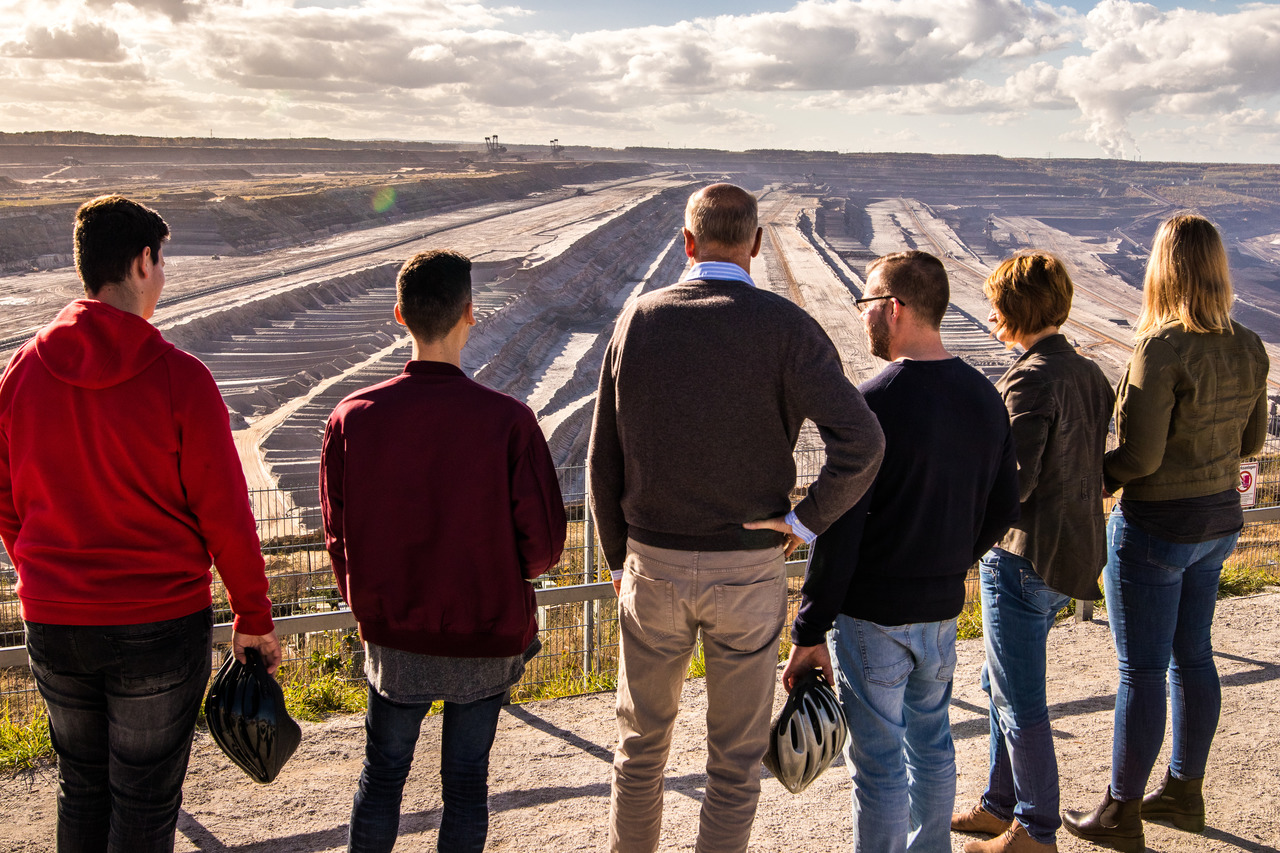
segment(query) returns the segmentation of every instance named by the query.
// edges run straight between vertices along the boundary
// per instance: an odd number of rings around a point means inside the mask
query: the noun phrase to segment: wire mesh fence
[[[595,598],[538,606],[543,647],[512,694],[514,702],[613,688],[617,670],[617,605],[611,587],[601,586]],[[279,490],[251,491],[276,618],[345,611],[324,548],[318,507],[296,505],[290,492]],[[585,493],[586,471],[582,464],[558,469],[568,522],[567,544],[559,564],[535,583],[542,590],[608,582],[609,574],[600,555]],[[302,632],[280,637],[284,653],[281,681],[298,683],[319,677],[336,677],[357,684],[363,680],[364,650],[354,628]],[[1280,522],[1248,523],[1229,565],[1254,566],[1280,573]],[[40,707],[40,700],[26,666],[0,667],[0,715],[24,718]],[[21,646],[24,641],[13,566],[5,559],[0,560],[0,648]],[[1280,454],[1270,445],[1260,460],[1257,506],[1280,506]],[[796,451],[797,485],[792,494],[793,503],[800,500],[823,464],[822,450]],[[226,593],[215,573],[213,587],[215,623],[231,622]],[[788,580],[790,619],[798,606],[802,577]],[[791,559],[792,574],[801,572],[806,553],[802,547]],[[978,598],[976,576],[968,584],[969,600]],[[225,644],[215,647],[215,665],[226,652]],[[779,651],[786,650],[786,631]]]

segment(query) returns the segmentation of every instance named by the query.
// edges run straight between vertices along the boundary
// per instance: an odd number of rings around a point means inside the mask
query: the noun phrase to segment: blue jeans
[[[176,825],[195,724],[211,668],[211,608],[186,617],[158,622],[119,626],[69,626],[26,622],[27,643],[32,672],[48,710],[51,738],[58,760],[59,782],[56,837],[57,851],[104,851],[138,853],[173,850]]]
[[[1004,821],[1017,820],[1034,840],[1046,844],[1053,843],[1060,822],[1058,773],[1046,700],[1046,638],[1058,612],[1069,603],[1070,598],[1047,587],[1027,559],[995,548],[982,557],[980,567],[982,616],[986,658],[981,675],[981,685],[990,697],[990,757],[988,786],[982,797],[983,809]]]
[[[897,852],[940,853],[951,850],[949,824],[955,801],[956,765],[949,721],[949,708],[955,664],[956,620],[886,627],[840,614],[828,640],[836,665],[836,688],[851,728],[844,754],[852,777],[852,818],[855,853]]]
[[[1195,544],[1170,543],[1127,523],[1118,507],[1108,520],[1108,561],[1103,573],[1109,618],[1117,653],[1120,675],[1114,722],[1111,792],[1118,801],[1141,798],[1163,741],[1166,718],[1166,677],[1167,673],[1173,732],[1171,771],[1180,779],[1203,778],[1220,711],[1221,691],[1211,645],[1211,630],[1222,563],[1234,548],[1239,533]]]
[[[366,755],[352,811],[348,847],[349,853],[385,853],[392,850],[397,837],[403,789],[409,773],[422,722],[431,703],[400,704],[387,700],[370,687],[366,727]],[[450,853],[482,852],[488,829],[487,783],[489,758],[505,693],[500,694],[466,704],[444,702],[441,756],[441,775],[443,808],[436,849]]]

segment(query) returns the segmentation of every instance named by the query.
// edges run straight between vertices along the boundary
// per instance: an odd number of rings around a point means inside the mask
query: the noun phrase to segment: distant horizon
[[[859,151],[816,148],[753,148],[743,149],[697,146],[674,147],[647,145],[610,146],[606,145],[578,145],[564,144],[567,153],[574,149],[624,153],[628,150],[719,153],[742,155],[770,153],[814,154],[844,157],[879,156],[992,157],[1006,160],[1107,162],[1155,164],[1160,163],[1230,165],[1280,165],[1280,161],[1218,160],[1186,159],[1120,158],[1101,156],[1062,156],[1014,155],[992,152],[969,152],[961,153],[897,150]],[[19,144],[10,137],[42,135],[81,134],[108,140],[138,139],[162,143],[167,140],[222,142],[296,142],[310,140],[348,145],[384,145],[389,144],[455,146],[466,146],[483,152],[485,139],[417,139],[386,137],[293,136],[246,136],[148,135],[124,133],[105,133],[87,130],[38,129],[22,131],[0,131],[0,145]],[[502,145],[533,149],[549,149],[548,142],[524,142],[501,137]],[[60,142],[28,142],[24,144],[74,145],[82,143]]]

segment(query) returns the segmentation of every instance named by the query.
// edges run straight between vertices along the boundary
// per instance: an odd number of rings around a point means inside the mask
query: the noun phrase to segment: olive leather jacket
[[[1033,344],[995,384],[1009,410],[1017,457],[1022,515],[996,547],[1027,559],[1050,588],[1080,600],[1098,599],[1097,579],[1105,561],[1105,537],[1102,498],[1103,455],[1115,396],[1108,380],[1096,364],[1076,352],[1064,335],[1053,334]]]
[[[1138,341],[1119,391],[1116,414],[1118,446],[1106,454],[1104,472],[1109,493],[1123,487],[1125,500],[1156,501],[1198,497],[1220,493],[1238,485],[1240,457],[1258,453],[1265,439],[1267,423],[1266,383],[1270,360],[1257,334],[1233,321],[1233,333],[1191,333],[1180,324],[1166,325],[1153,335]]]

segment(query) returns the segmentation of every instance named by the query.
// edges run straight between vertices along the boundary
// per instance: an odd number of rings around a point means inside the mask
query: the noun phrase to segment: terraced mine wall
[[[628,296],[659,288],[678,280],[686,262],[682,243],[676,240],[688,191],[683,187],[665,192],[574,243],[570,248],[545,264],[515,273],[507,284],[525,295],[508,308],[487,317],[476,327],[464,356],[464,366],[475,368],[475,380],[529,402],[542,423],[557,466],[583,463],[600,365],[618,313]],[[575,335],[593,335],[592,343],[578,355],[571,371],[565,368],[552,378],[546,375],[568,339]]]
[[[169,248],[172,254],[243,254],[305,242],[343,232],[467,206],[523,197],[536,192],[548,192],[572,184],[624,178],[649,172],[646,164],[597,162],[581,164],[523,164],[518,171],[480,172],[406,180],[401,176],[385,184],[335,188],[317,192],[248,199],[222,195],[197,187],[178,193],[139,199],[156,207],[169,224],[173,235]],[[72,227],[77,203],[33,204],[0,207],[0,272],[63,267],[72,263]]]
[[[400,265],[391,261],[345,275],[306,282],[231,304],[212,308],[160,326],[165,338],[202,358],[214,373],[229,409],[238,417],[261,415],[274,410],[305,393],[317,383],[338,374],[403,336],[391,313],[395,300],[395,279]]]
[[[261,455],[267,469],[300,508],[315,507],[319,454],[324,425],[335,404],[352,391],[397,375],[410,355],[409,341],[392,318],[398,264],[393,261],[332,278],[318,278],[232,304],[224,303],[161,327],[167,338],[205,360],[219,383],[237,428],[262,430]],[[464,352],[464,367],[479,381],[528,402],[539,417],[558,465],[580,464],[584,461],[599,367],[617,315],[629,296],[677,281],[686,262],[678,235],[687,189],[679,188],[654,196],[608,220],[542,263],[520,269],[514,262],[476,266],[475,302],[495,306],[483,312]],[[567,492],[583,487],[571,477],[564,485]],[[303,525],[312,526],[311,514],[303,514]]]

